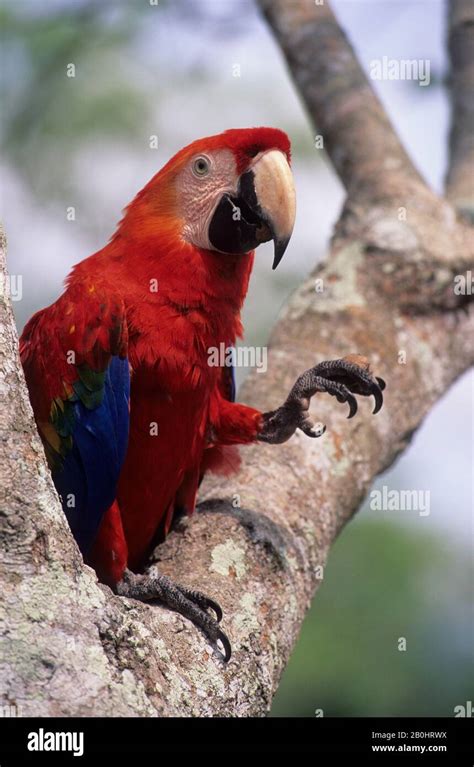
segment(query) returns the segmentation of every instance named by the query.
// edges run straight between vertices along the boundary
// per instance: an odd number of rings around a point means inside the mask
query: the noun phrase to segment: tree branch
[[[446,194],[462,215],[474,223],[474,4],[469,0],[449,0],[449,35],[448,44],[451,64],[450,87],[452,110],[452,119],[450,135],[450,160],[446,183]]]
[[[417,192],[421,180],[393,128],[380,101],[375,94],[364,73],[344,32],[340,27],[328,3],[317,5],[311,0],[259,0],[260,7],[285,55],[292,76],[314,124],[324,139],[324,145],[349,195],[354,199],[362,198],[376,200],[399,194],[403,187],[408,195],[407,184]]]
[[[347,203],[326,261],[293,296],[273,333],[268,374],[253,374],[244,385],[241,399],[265,410],[278,406],[299,372],[319,360],[363,352],[387,383],[384,410],[374,418],[366,401],[352,422],[334,401],[317,396],[312,405],[313,417],[327,424],[327,434],[315,441],[299,433],[283,446],[256,445],[242,450],[243,462],[240,472],[230,479],[208,477],[203,486],[201,511],[179,525],[155,554],[161,572],[216,596],[224,609],[223,626],[231,638],[234,654],[226,668],[196,629],[182,618],[158,606],[142,604],[114,596],[83,563],[58,502],[34,427],[18,357],[16,332],[8,296],[0,303],[1,481],[1,548],[0,587],[3,598],[0,681],[4,702],[18,705],[25,715],[154,715],[233,716],[262,715],[267,711],[311,599],[321,581],[318,566],[323,566],[335,537],[360,504],[375,476],[394,462],[434,403],[460,374],[474,363],[474,313],[466,295],[463,311],[458,311],[449,267],[444,278],[439,276],[441,257],[447,265],[468,259],[467,229],[458,222],[447,204],[428,194],[404,158],[400,167],[420,190],[421,204],[402,222],[397,217],[398,206],[406,205],[406,191],[397,199],[395,182],[384,196],[382,186],[375,205],[358,192],[367,185],[356,165],[361,162],[369,176],[376,171],[364,154],[371,137],[355,142],[352,158],[346,129],[341,125],[331,134],[333,156],[339,157],[338,140],[346,158],[339,164],[355,197]],[[368,104],[362,91],[347,113],[357,128],[375,132],[374,144],[379,141],[379,119],[364,116]],[[338,110],[329,96],[330,126],[339,125]],[[429,269],[415,273],[418,252]],[[322,280],[323,292],[314,292],[314,279]],[[305,50],[309,59],[319,57],[319,49]],[[406,364],[399,364],[399,350],[406,352]],[[446,299],[435,305],[430,298],[439,294]],[[303,42],[296,34],[290,45],[301,46]]]

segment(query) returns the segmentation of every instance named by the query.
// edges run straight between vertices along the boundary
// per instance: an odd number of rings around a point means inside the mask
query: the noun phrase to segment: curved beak
[[[295,191],[292,174],[285,155],[280,150],[270,150],[257,157],[251,168],[241,176],[236,196],[224,194],[213,215],[209,228],[208,236],[213,248],[224,253],[245,253],[270,240],[274,240],[274,253],[273,270],[279,264],[286,249],[292,233],[295,219],[296,203]]]
[[[274,243],[274,258],[272,269],[276,269],[284,254],[290,240],[294,225],[296,210],[296,197],[292,174],[285,155],[276,149],[263,154],[250,171],[254,176],[255,193],[260,207],[263,220],[267,223]]]

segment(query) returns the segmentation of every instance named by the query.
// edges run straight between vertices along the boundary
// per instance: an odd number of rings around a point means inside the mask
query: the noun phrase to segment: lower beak
[[[274,240],[274,253],[273,270],[281,260],[289,242],[294,226],[296,202],[292,174],[285,155],[280,150],[270,150],[259,157],[250,169],[241,176],[237,195],[224,194],[213,215],[209,228],[208,237],[213,248],[224,253],[241,254],[248,252],[262,243],[270,240]]]

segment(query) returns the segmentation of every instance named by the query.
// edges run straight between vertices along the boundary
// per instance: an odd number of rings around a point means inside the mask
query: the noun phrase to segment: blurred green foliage
[[[74,154],[95,135],[126,137],[129,141],[138,135],[149,110],[149,97],[129,75],[123,61],[131,58],[130,46],[139,27],[145,4],[97,2],[81,2],[59,5],[47,13],[41,12],[41,4],[19,2],[4,4],[0,11],[0,23],[3,67],[0,83],[2,102],[2,149],[18,170],[27,178],[33,192],[41,195],[44,168],[48,167],[47,188],[59,198],[69,191]],[[67,68],[72,63],[75,68],[75,77],[69,77]]]
[[[374,521],[359,517],[344,530],[332,550],[323,581],[304,624],[299,641],[283,677],[271,711],[273,716],[315,716],[316,709],[322,709],[325,716],[452,716],[454,707],[472,699],[474,672],[472,653],[472,616],[467,606],[474,576],[472,564],[466,556],[462,562],[458,551],[448,552],[438,537],[414,534],[402,526],[387,520]],[[406,651],[398,650],[398,639],[406,638]]]

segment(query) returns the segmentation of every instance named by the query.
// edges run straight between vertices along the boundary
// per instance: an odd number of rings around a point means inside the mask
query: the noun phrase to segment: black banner
[[[429,763],[433,761],[472,767],[474,754],[472,718],[405,718],[346,719],[342,718],[286,719],[135,719],[60,718],[54,719],[5,717],[0,719],[0,767],[14,767],[25,764],[96,764],[101,757],[112,756],[114,765],[127,764],[135,767],[133,759],[144,757],[142,764],[154,764],[147,759],[151,756],[174,755],[205,756],[222,761],[235,755],[251,754],[261,756],[266,754],[297,755],[331,755],[342,759],[360,757],[366,762],[384,764]]]

